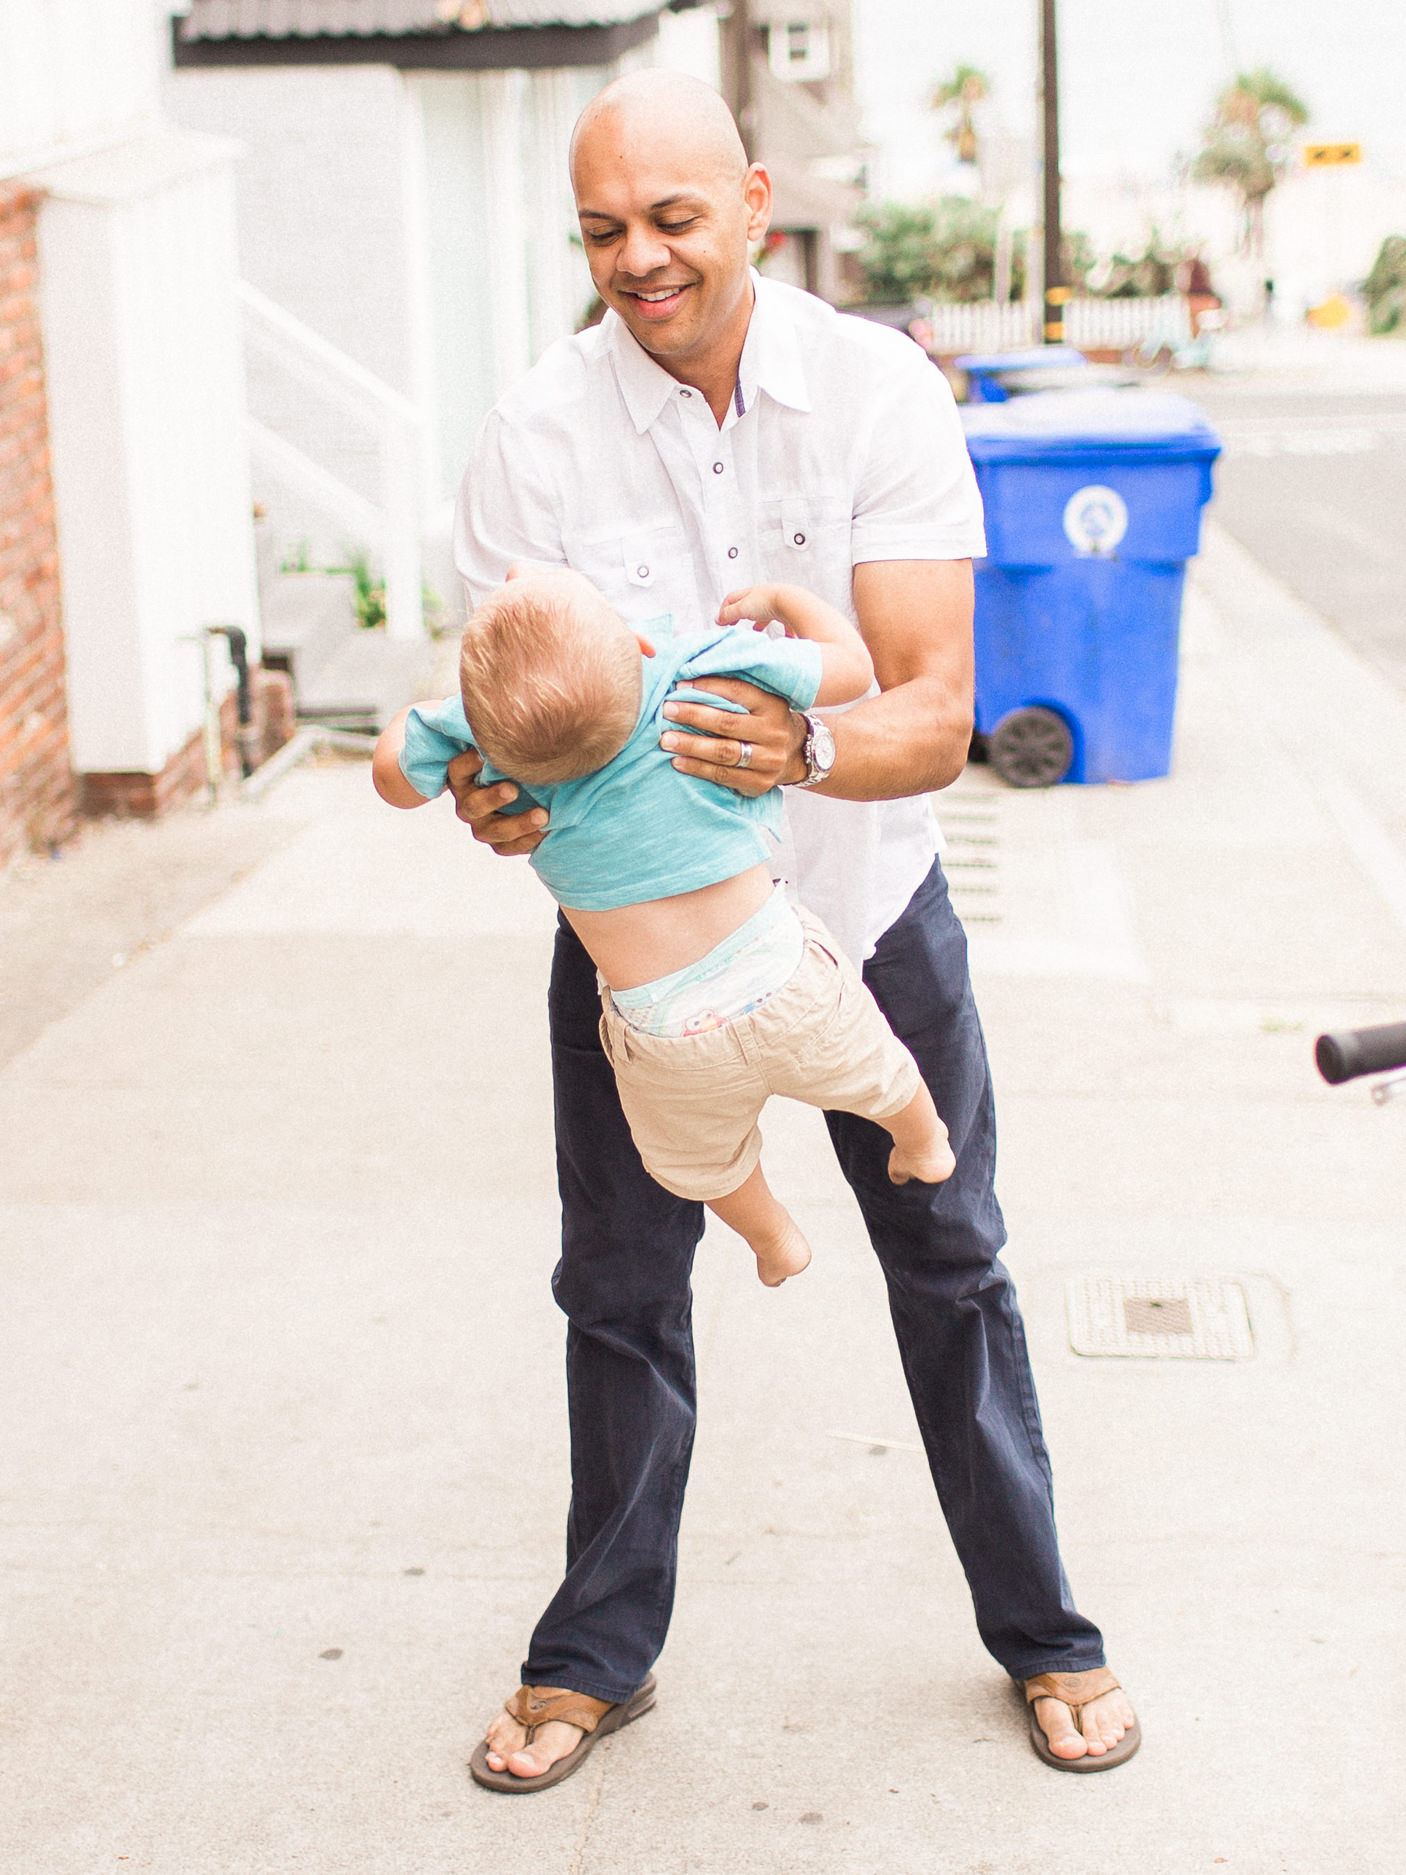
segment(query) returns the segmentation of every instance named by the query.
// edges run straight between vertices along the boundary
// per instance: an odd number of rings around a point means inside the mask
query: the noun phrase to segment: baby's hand
[[[773,584],[759,584],[729,593],[722,603],[717,618],[719,625],[730,625],[749,620],[758,631],[774,619],[782,618],[780,603],[780,589]]]

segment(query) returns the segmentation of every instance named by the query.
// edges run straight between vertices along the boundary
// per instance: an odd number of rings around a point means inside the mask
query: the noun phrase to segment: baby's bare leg
[[[896,1142],[889,1161],[889,1177],[896,1185],[908,1182],[941,1183],[955,1170],[955,1158],[950,1147],[947,1130],[937,1113],[926,1086],[922,1083],[908,1105],[882,1123]]]
[[[740,1187],[723,1197],[708,1202],[708,1208],[747,1240],[757,1259],[759,1277],[766,1286],[778,1286],[790,1276],[800,1273],[811,1260],[810,1248],[793,1218],[770,1190],[759,1164]]]

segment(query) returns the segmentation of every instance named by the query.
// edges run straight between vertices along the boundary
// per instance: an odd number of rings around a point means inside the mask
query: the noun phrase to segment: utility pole
[[[724,94],[733,111],[749,164],[756,159],[755,141],[756,119],[751,65],[754,30],[749,0],[733,0],[729,12],[721,16],[723,22],[724,68]]]
[[[1046,343],[1057,344],[1064,341],[1064,308],[1070,292],[1063,282],[1059,137],[1056,0],[1041,0],[1041,58],[1043,122],[1043,247],[1044,307],[1043,338]]]

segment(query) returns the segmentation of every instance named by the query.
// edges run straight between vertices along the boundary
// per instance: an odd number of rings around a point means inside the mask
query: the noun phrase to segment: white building
[[[430,0],[195,0],[173,24],[174,67],[164,93],[169,112],[188,128],[238,141],[243,153],[236,177],[257,491],[281,555],[305,547],[312,564],[340,562],[350,544],[381,558],[377,515],[393,504],[418,517],[428,583],[447,598],[453,587],[447,548],[452,498],[483,414],[549,344],[579,326],[593,298],[569,193],[565,149],[583,103],[623,68],[667,61],[716,78],[716,31],[712,13],[660,17],[664,0],[493,0],[456,7]]]
[[[89,805],[141,809],[175,787],[198,756],[205,706],[202,630],[215,623],[241,627],[257,657],[258,635],[240,346],[233,293],[236,270],[231,144],[172,126],[160,106],[165,24],[151,0],[0,0],[0,181],[40,193],[38,272],[62,603],[71,758]]]
[[[244,152],[237,179],[256,487],[280,556],[304,551],[314,565],[342,561],[348,546],[387,540],[386,509],[418,513],[426,579],[445,598],[456,591],[447,551],[453,495],[483,415],[549,344],[580,326],[594,299],[570,197],[566,158],[570,129],[584,103],[620,71],[647,64],[686,70],[719,88],[738,111],[755,154],[773,166],[781,240],[769,260],[804,284],[833,295],[838,278],[834,235],[858,204],[857,115],[850,92],[849,0],[733,0],[732,6],[656,0],[193,0],[173,25],[173,68],[165,94],[170,113],[189,128],[237,140]],[[418,572],[405,560],[399,583],[418,613]],[[387,564],[392,631],[396,631],[393,564]]]

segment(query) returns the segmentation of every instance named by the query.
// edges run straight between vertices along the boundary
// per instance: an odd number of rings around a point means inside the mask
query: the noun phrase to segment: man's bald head
[[[571,145],[571,173],[583,243],[597,292],[642,347],[676,378],[703,391],[716,415],[734,391],[737,365],[751,315],[750,251],[766,232],[772,200],[766,169],[748,162],[735,124],[723,100],[708,85],[680,74],[649,70],[625,75],[602,91],[581,114]]]
[[[587,104],[574,129],[569,149],[573,184],[578,183],[578,156],[590,164],[600,161],[627,166],[644,151],[656,159],[663,155],[685,162],[699,179],[741,187],[748,169],[746,154],[732,114],[721,96],[706,83],[685,74],[650,69],[633,72],[616,79]]]

